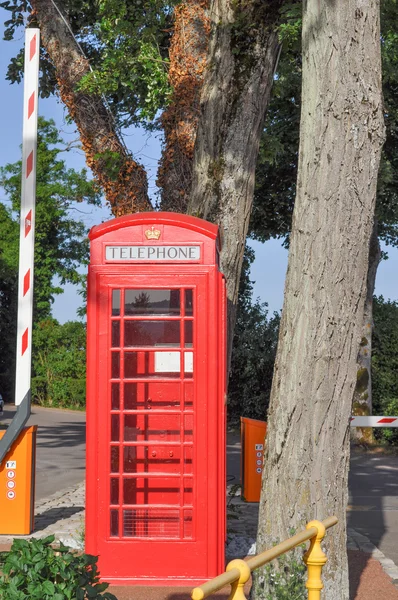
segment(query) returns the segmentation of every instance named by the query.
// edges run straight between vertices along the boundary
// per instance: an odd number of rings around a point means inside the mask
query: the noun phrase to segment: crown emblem
[[[161,231],[154,228],[156,227],[152,226],[151,228],[145,231],[145,235],[148,240],[153,240],[151,239],[157,240],[159,239],[161,235]]]

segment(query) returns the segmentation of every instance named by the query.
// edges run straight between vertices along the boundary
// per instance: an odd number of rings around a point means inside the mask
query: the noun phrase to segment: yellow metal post
[[[317,534],[311,540],[310,548],[308,550],[304,555],[303,559],[307,567],[308,577],[306,584],[306,588],[308,589],[308,600],[321,600],[321,590],[324,588],[321,576],[322,574],[322,569],[328,559],[321,548],[321,542],[325,535],[325,527],[322,522],[315,520],[310,522],[306,526],[306,530],[315,527],[317,530]]]
[[[244,586],[251,576],[251,572],[250,568],[246,562],[240,559],[236,559],[227,564],[226,572],[230,571],[233,569],[238,569],[240,573],[239,579],[235,581],[231,584],[231,592],[228,600],[246,600],[244,592]]]

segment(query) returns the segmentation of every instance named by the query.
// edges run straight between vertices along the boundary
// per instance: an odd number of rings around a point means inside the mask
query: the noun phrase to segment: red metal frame
[[[217,264],[219,240],[216,226],[199,219],[171,213],[145,213],[120,218],[96,227],[90,232],[91,248],[88,296],[87,420],[86,551],[99,556],[99,566],[103,580],[121,584],[196,585],[224,570],[225,514],[225,389],[226,377],[225,350],[225,283]],[[106,260],[106,245],[129,247],[194,245],[200,248],[200,257],[193,261],[134,261],[112,262]],[[150,227],[161,233],[158,240],[146,240]],[[189,302],[191,292],[193,297],[192,315]]]

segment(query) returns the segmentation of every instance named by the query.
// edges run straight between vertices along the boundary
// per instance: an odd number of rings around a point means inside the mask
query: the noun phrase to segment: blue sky
[[[10,58],[16,55],[23,44],[23,33],[21,39],[13,42],[0,41],[0,130],[1,134],[0,151],[0,167],[10,162],[14,162],[20,158],[20,146],[22,139],[22,115],[23,89],[22,85],[10,85],[5,79],[6,69]],[[252,279],[255,280],[254,296],[268,303],[270,312],[281,310],[283,300],[283,291],[287,262],[287,252],[281,245],[280,240],[272,240],[264,244],[251,241],[256,253],[256,259],[252,268]],[[160,142],[158,138],[136,129],[132,129],[127,132],[125,140],[128,147],[133,151],[135,158],[144,164],[149,173],[149,184],[151,192],[155,193],[156,165],[160,152]],[[389,260],[383,261],[378,270],[376,285],[376,294],[394,300],[398,300],[398,250],[391,248],[383,248],[389,252]],[[70,141],[78,138],[73,126],[65,125],[65,112],[61,103],[53,98],[39,101],[39,114],[46,118],[54,119],[64,139]],[[61,322],[76,319],[76,310],[82,301],[72,286],[67,286],[65,293],[56,299],[53,309],[54,316]],[[88,207],[80,207],[83,212],[80,216],[84,221],[88,228],[110,218],[109,210],[105,208],[99,210]],[[67,153],[65,159],[70,167],[80,168],[84,167],[84,155],[78,150]],[[3,22],[8,16],[5,10],[0,8],[1,38],[3,37]],[[0,187],[0,201],[7,201],[3,191]]]

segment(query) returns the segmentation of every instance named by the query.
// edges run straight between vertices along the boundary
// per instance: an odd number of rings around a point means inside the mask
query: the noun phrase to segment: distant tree
[[[87,180],[87,173],[85,169],[78,171],[67,168],[65,161],[60,159],[64,144],[53,122],[39,117],[37,172],[36,216],[33,329],[33,374],[36,366],[35,343],[36,327],[38,323],[51,317],[51,309],[55,294],[63,293],[63,289],[54,283],[54,277],[58,276],[62,284],[67,282],[80,285],[85,277],[79,273],[78,267],[88,261],[88,246],[85,225],[71,213],[75,207],[74,203],[84,201],[96,204],[99,200],[99,193],[93,182]],[[0,202],[0,325],[1,329],[0,350],[0,383],[5,391],[9,400],[13,398],[15,367],[18,261],[19,249],[19,218],[21,182],[21,161],[0,168],[0,183],[9,199],[9,207]]]
[[[32,380],[32,396],[37,403],[47,406],[85,409],[86,357],[86,328],[84,323],[73,321],[60,325],[55,319],[47,319],[38,323],[35,329],[34,344],[35,350],[34,373]]]
[[[88,260],[88,244],[85,225],[71,213],[75,207],[74,203],[84,201],[95,204],[99,202],[99,192],[93,182],[88,180],[86,168],[79,171],[67,168],[65,161],[60,159],[64,143],[60,137],[53,121],[47,121],[39,116],[37,164],[36,210],[34,293],[34,320],[39,321],[51,315],[51,307],[55,295],[62,293],[62,288],[54,286],[54,275],[58,276],[62,284],[67,283],[80,284],[84,280],[76,268]],[[12,218],[16,221],[20,208],[21,182],[21,161],[0,168],[0,183],[10,201]],[[17,257],[19,240],[17,236],[13,238],[13,255]]]
[[[373,298],[374,313],[373,311],[374,322],[373,339],[372,368],[373,402],[374,414],[398,416],[398,302],[386,300],[381,296]],[[381,429],[375,431],[375,437],[389,442],[398,445],[398,433],[396,429]]]
[[[244,259],[238,301],[237,319],[234,333],[232,358],[228,389],[228,421],[232,424],[237,424],[241,416],[264,420],[267,410],[269,401],[277,343],[280,318],[277,313],[268,319],[267,303],[260,303],[258,299],[253,301],[253,286],[250,277],[250,265],[254,258],[254,251],[247,247]]]

